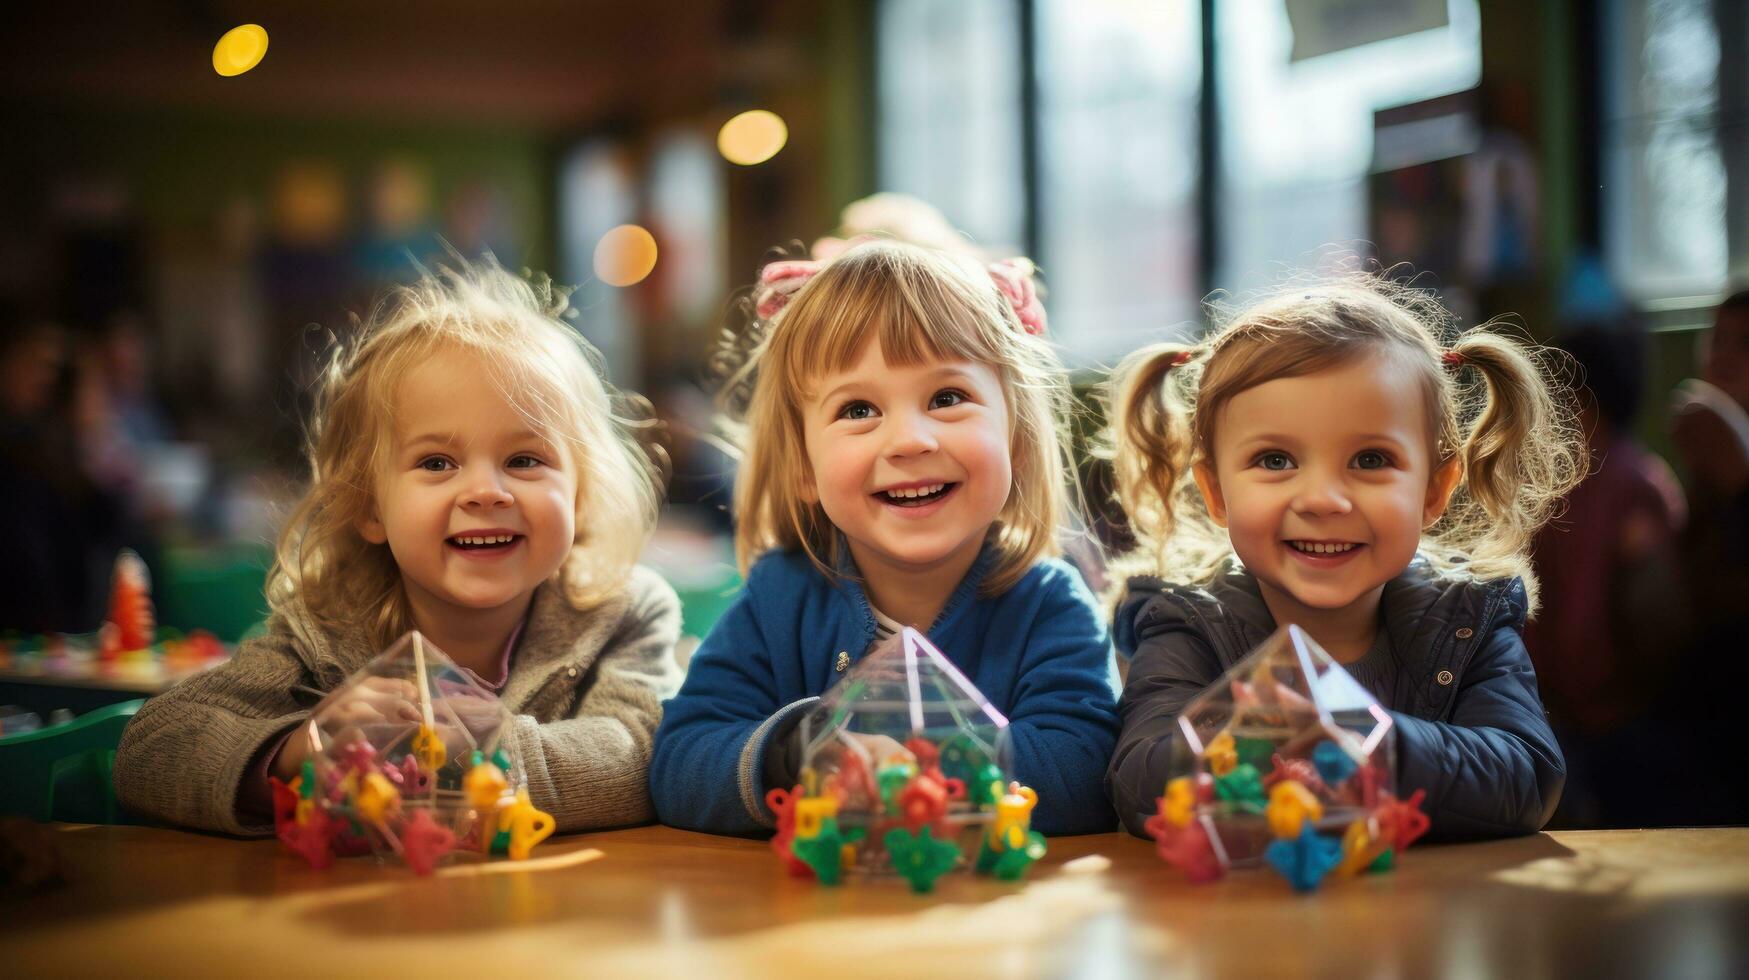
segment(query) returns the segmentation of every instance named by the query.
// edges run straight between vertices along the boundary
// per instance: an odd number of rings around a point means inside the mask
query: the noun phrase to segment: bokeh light
[[[264,57],[269,43],[266,30],[257,24],[245,24],[234,28],[225,33],[216,44],[212,54],[213,67],[219,75],[228,77],[242,74],[256,67]]]
[[[648,276],[657,262],[658,251],[655,239],[649,231],[637,225],[625,224],[611,229],[602,236],[595,249],[593,263],[596,276],[602,281],[612,286],[623,287],[634,285]]]
[[[781,117],[767,110],[757,109],[740,113],[726,122],[718,133],[718,149],[725,159],[738,165],[749,166],[765,162],[777,154],[786,144],[788,135],[787,126]]]

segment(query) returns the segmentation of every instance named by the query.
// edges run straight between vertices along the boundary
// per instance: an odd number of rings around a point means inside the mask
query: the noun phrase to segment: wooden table
[[[600,858],[555,869],[452,873],[427,880],[367,858],[343,860],[327,872],[312,871],[275,844],[144,828],[59,825],[49,829],[67,865],[67,884],[34,897],[0,900],[0,973],[10,976],[473,976],[494,980],[546,975],[712,977],[804,974],[822,980],[864,976],[1260,975],[1265,976],[1749,976],[1749,829],[1559,833],[1485,844],[1419,847],[1393,873],[1340,882],[1313,896],[1296,896],[1270,871],[1246,872],[1207,886],[1189,886],[1142,841],[1118,835],[1057,839],[1025,884],[950,875],[931,896],[913,896],[895,879],[831,889],[784,876],[765,844],[652,827],[556,839],[536,853],[554,859],[598,848]]]

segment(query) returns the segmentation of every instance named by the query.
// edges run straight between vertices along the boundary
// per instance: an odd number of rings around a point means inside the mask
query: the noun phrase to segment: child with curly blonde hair
[[[662,822],[711,832],[751,834],[774,826],[765,793],[797,783],[801,752],[799,724],[806,710],[881,640],[907,625],[923,631],[1008,720],[1016,777],[1039,791],[1034,825],[1046,833],[1098,832],[1112,823],[1100,781],[1116,732],[1113,664],[1107,635],[1090,593],[1074,570],[1055,557],[1070,494],[1063,428],[1068,386],[1043,336],[1044,318],[1024,259],[984,266],[968,257],[891,241],[861,241],[826,260],[772,263],[763,271],[757,320],[726,388],[743,455],[735,500],[736,544],[747,587],[697,650],[681,693],[667,705],[651,771],[652,794]]]
[[[1121,706],[1124,727],[1106,779],[1122,820],[1138,836],[1168,778],[1176,720],[1185,705],[1284,624],[1299,624],[1390,711],[1397,730],[1399,785],[1424,790],[1434,836],[1457,838],[1534,832],[1546,821],[1559,799],[1565,768],[1539,699],[1535,676],[1519,632],[1535,605],[1536,583],[1527,554],[1532,535],[1583,473],[1583,458],[1565,395],[1535,349],[1490,326],[1458,333],[1433,297],[1374,276],[1292,289],[1240,312],[1198,344],[1158,344],[1130,356],[1113,378],[1111,428],[1120,499],[1139,544],[1125,562],[1133,573],[1115,612],[1114,633],[1129,666]]]
[[[337,345],[319,386],[308,446],[312,483],[283,528],[266,590],[271,612],[266,635],[243,643],[231,660],[146,703],[126,730],[114,765],[118,792],[129,809],[175,823],[239,834],[272,832],[269,773],[290,779],[311,751],[303,723],[316,703],[401,635],[415,628],[500,698],[511,713],[532,802],[565,830],[634,823],[650,817],[645,774],[662,701],[677,685],[678,600],[667,583],[634,563],[653,527],[659,501],[660,469],[638,441],[598,371],[595,351],[564,321],[564,293],[510,274],[489,259],[432,274],[395,291],[346,345]],[[343,708],[357,719],[392,718],[411,709],[400,694],[365,686]]]

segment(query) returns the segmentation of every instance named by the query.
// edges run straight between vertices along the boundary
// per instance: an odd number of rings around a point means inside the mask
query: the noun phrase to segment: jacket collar
[[[851,622],[840,631],[839,646],[847,651],[853,660],[859,660],[876,634],[876,624],[871,604],[867,596],[860,571],[855,564],[846,541],[840,532],[836,568],[839,589],[852,607]],[[993,532],[987,535],[974,562],[952,592],[926,633],[935,635],[950,627],[975,597],[979,587],[996,561],[998,553]]]
[[[1419,554],[1405,571],[1385,584],[1380,609],[1394,655],[1411,670],[1430,665],[1450,645],[1442,642],[1453,623],[1471,627],[1468,648],[1478,646],[1498,617],[1493,612],[1505,601],[1509,620],[1523,622],[1522,590],[1515,579],[1481,583],[1461,574],[1442,573]],[[1203,586],[1175,586],[1153,577],[1132,578],[1115,622],[1119,648],[1128,655],[1137,645],[1137,628],[1150,624],[1183,620],[1211,643],[1224,669],[1232,666],[1262,643],[1277,628],[1254,576],[1235,561],[1219,576]]]

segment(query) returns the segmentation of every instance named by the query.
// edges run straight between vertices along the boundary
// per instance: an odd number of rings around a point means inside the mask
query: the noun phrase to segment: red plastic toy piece
[[[303,857],[314,870],[324,870],[332,864],[334,855],[330,846],[339,824],[318,807],[311,810],[307,822],[299,823],[294,821],[279,829],[278,836],[287,848]]]
[[[360,738],[355,741],[348,743],[339,750],[339,759],[346,770],[362,777],[373,770],[377,751],[366,739]]]
[[[423,876],[431,874],[440,859],[456,847],[457,839],[451,830],[436,823],[427,809],[417,809],[403,824],[401,834],[402,854],[409,867],[417,874]]]
[[[777,833],[770,842],[770,846],[792,876],[800,878],[816,877],[813,868],[796,856],[791,846],[795,835],[795,803],[802,793],[802,787],[798,784],[793,790],[773,789],[766,794],[766,802],[777,817]]]
[[[117,557],[114,568],[108,616],[102,634],[100,656],[106,660],[114,659],[118,653],[145,649],[151,646],[155,633],[155,617],[150,595],[149,575],[143,561],[132,550],[123,550]]]
[[[1381,838],[1390,841],[1391,847],[1400,855],[1417,839],[1428,831],[1431,819],[1419,809],[1426,795],[1424,789],[1418,789],[1406,800],[1386,799],[1380,803],[1374,814]]]
[[[282,835],[286,827],[295,822],[295,813],[300,799],[298,791],[276,777],[270,775],[276,835]]]
[[[400,766],[401,784],[404,795],[423,795],[429,790],[431,783],[431,774],[422,768],[414,756],[408,755],[403,758]]]
[[[1272,756],[1274,768],[1271,773],[1264,777],[1263,784],[1267,789],[1284,780],[1296,781],[1315,793],[1323,792],[1324,788],[1323,782],[1312,762],[1307,759],[1286,759],[1278,753]]]
[[[1200,820],[1195,820],[1181,828],[1172,826],[1163,815],[1157,814],[1146,822],[1145,829],[1155,838],[1157,852],[1162,859],[1180,869],[1187,880],[1193,883],[1203,883],[1217,880],[1224,874],[1224,870],[1209,841],[1206,830]]]

